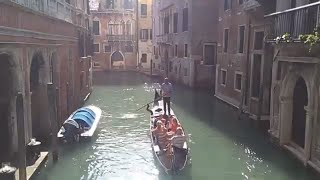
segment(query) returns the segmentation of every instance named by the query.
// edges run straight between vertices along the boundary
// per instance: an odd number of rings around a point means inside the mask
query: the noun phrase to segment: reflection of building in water
[[[93,3],[91,6],[91,11],[93,19],[94,48],[94,54],[93,58],[95,71],[96,70],[129,69],[135,69],[137,65],[136,30],[136,23],[135,4],[133,0],[108,0],[104,1],[97,2],[98,6]]]

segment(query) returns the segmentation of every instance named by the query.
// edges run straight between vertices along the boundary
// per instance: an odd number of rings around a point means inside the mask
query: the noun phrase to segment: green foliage
[[[303,41],[303,42],[309,46],[309,51],[310,53],[312,49],[314,45],[315,45],[320,42],[320,27],[316,27],[314,30],[313,34],[299,35],[299,40]]]
[[[288,43],[293,42],[293,40],[290,34],[288,33],[286,33],[280,37],[277,37],[275,40],[277,45],[278,44],[283,42]]]

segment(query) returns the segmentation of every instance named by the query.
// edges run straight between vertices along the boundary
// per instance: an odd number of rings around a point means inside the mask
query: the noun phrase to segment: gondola
[[[102,111],[99,107],[93,106],[87,106],[76,110],[76,111],[72,113],[69,117],[63,124],[57,135],[58,138],[63,140],[65,142],[78,142],[82,140],[90,140],[91,138],[94,134],[97,128],[97,126],[100,120]]]
[[[173,152],[173,157],[169,158],[168,153],[168,147],[162,148],[161,148],[157,142],[157,139],[151,132],[155,126],[157,119],[157,118],[162,117],[160,116],[164,114],[163,107],[163,101],[161,100],[159,95],[157,91],[155,89],[155,96],[152,108],[150,110],[148,105],[147,109],[150,113],[151,114],[150,119],[150,133],[152,145],[152,149],[155,157],[156,157],[156,159],[165,171],[167,173],[176,173],[183,170],[186,166],[188,161],[188,155],[189,151],[187,143],[187,140],[184,144],[183,148],[176,148]],[[171,118],[175,118],[178,119],[175,115],[172,109],[170,109],[171,111]],[[183,129],[183,133],[186,135],[184,131]],[[181,124],[182,130],[183,128]]]

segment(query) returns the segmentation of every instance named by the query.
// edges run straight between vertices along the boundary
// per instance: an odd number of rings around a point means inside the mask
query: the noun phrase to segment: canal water
[[[149,121],[149,114],[143,110],[135,111],[140,107],[153,99],[153,89],[157,84],[150,79],[142,75],[134,73],[116,72],[112,73],[102,73],[95,76],[94,92],[86,104],[99,106],[104,112],[95,136],[92,141],[71,146],[60,146],[60,159],[55,165],[50,160],[35,178],[37,180],[107,180],[111,179],[122,180],[165,180],[176,179],[187,180],[191,179],[198,180],[241,180],[245,179],[256,180],[316,180],[320,179],[314,172],[305,168],[287,153],[272,145],[269,141],[267,135],[253,125],[251,121],[238,120],[236,110],[213,97],[211,93],[196,91],[178,85],[174,85],[173,109],[189,135],[189,142],[191,149],[191,163],[185,171],[175,176],[166,175],[158,165],[153,156],[151,148],[148,129]]]

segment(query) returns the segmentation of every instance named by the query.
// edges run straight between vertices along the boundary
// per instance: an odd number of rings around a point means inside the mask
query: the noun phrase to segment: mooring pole
[[[19,180],[26,180],[27,176],[26,171],[26,144],[25,135],[24,116],[24,115],[23,96],[21,92],[18,92],[17,98],[16,101],[16,110],[17,118],[18,136],[18,160],[19,176]]]
[[[57,136],[58,130],[57,125],[58,127],[57,118],[56,101],[56,97],[55,95],[56,91],[54,86],[52,83],[48,83],[47,86],[47,91],[49,106],[49,113],[51,125],[51,131],[52,141],[51,145],[53,158],[53,162],[56,162],[58,159],[58,149]]]

